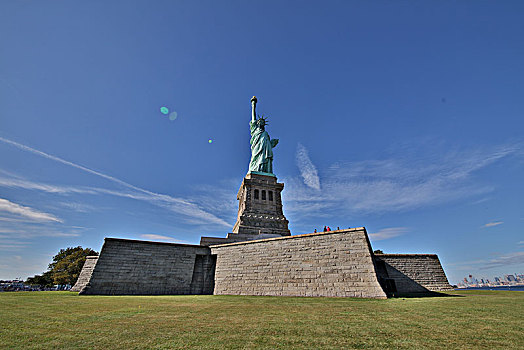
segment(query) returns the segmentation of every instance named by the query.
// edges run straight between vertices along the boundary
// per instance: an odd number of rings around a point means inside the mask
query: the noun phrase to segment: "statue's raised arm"
[[[251,139],[251,159],[249,167],[249,172],[259,173],[267,175],[274,176],[272,167],[273,155],[272,149],[277,145],[278,139],[271,140],[265,128],[267,122],[264,116],[257,118],[256,109],[257,98],[254,95],[251,99],[252,109],[252,118],[250,123]]]
[[[256,96],[254,96],[251,98],[252,110],[252,120],[253,122],[256,121],[256,106],[257,100]]]

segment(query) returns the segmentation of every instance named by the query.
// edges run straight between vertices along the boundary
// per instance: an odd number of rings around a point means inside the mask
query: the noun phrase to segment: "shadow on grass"
[[[399,270],[387,262],[380,259],[375,259],[375,264],[379,283],[386,294],[389,298],[412,298],[435,297],[458,297],[459,295],[446,294],[447,289],[444,291],[434,291],[430,290],[413,278],[402,271]]]
[[[427,292],[405,293],[392,293],[388,295],[388,297],[393,298],[412,298],[433,297],[466,297],[462,295],[450,294],[449,294],[442,292],[427,291]]]

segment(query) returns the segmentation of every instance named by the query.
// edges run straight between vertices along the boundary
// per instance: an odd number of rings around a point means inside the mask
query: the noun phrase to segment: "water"
[[[520,285],[522,286],[506,286],[486,287],[477,287],[459,288],[454,289],[456,290],[500,290],[519,291],[524,291],[524,286]]]

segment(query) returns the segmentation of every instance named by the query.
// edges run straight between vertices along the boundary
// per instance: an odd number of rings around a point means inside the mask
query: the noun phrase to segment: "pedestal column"
[[[239,206],[237,220],[233,229],[233,234],[277,234],[283,236],[289,236],[288,221],[283,214],[281,197],[281,193],[284,187],[284,183],[278,183],[277,178],[273,176],[250,173],[244,178],[237,195],[239,202]]]

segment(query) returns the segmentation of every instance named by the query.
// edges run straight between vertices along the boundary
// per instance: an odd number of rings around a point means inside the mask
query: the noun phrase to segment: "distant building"
[[[516,282],[516,280],[514,276],[512,275],[505,275],[505,279],[509,282]]]

